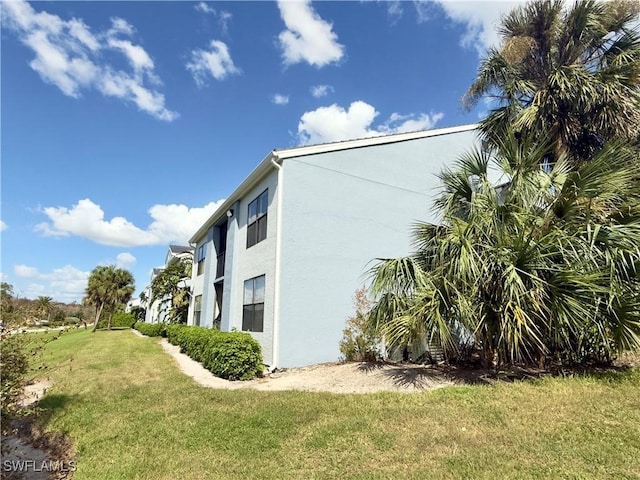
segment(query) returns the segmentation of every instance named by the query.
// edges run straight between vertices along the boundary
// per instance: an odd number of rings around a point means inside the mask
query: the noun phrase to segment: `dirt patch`
[[[25,479],[32,480],[54,480],[71,478],[72,471],[76,468],[72,458],[73,448],[68,438],[61,434],[52,432],[44,432],[37,424],[33,417],[38,414],[28,410],[28,415],[12,422],[12,435],[2,436],[2,479],[13,480]],[[34,406],[53,384],[49,379],[43,379],[27,385],[21,403],[22,408],[26,409]]]
[[[412,365],[385,363],[333,363],[319,364],[306,367],[279,370],[262,378],[249,381],[228,381],[215,376],[200,364],[179,351],[179,347],[170,344],[165,338],[159,341],[163,349],[173,357],[182,371],[201,385],[212,388],[231,389],[245,389],[249,388],[266,391],[293,390],[340,393],[370,393],[384,391],[391,391],[409,393],[429,390],[462,383],[438,367],[428,367],[421,365]]]
[[[30,384],[25,387],[23,397],[20,403],[22,407],[27,407],[32,405],[38,401],[46,392],[53,384],[50,379],[43,379],[38,381],[37,381]]]
[[[598,373],[598,369],[591,367],[581,372],[577,370],[568,370],[561,372],[540,369],[513,367],[503,370],[483,369],[478,366],[434,365],[424,365],[386,362],[368,363],[346,363],[338,362],[312,365],[307,367],[283,369],[250,381],[229,381],[217,377],[186,355],[181,353],[179,347],[172,345],[165,339],[161,339],[160,343],[163,349],[174,358],[181,370],[201,385],[211,388],[230,389],[252,389],[268,391],[293,390],[340,393],[369,393],[385,391],[405,393],[420,392],[455,385],[492,384],[498,382],[509,382],[534,379],[554,375],[587,373]],[[639,356],[625,357],[619,369],[623,370],[638,363]],[[616,367],[606,367],[602,372],[613,372]]]

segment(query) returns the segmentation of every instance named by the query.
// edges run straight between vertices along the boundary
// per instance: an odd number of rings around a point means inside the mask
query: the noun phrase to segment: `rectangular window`
[[[202,303],[202,295],[199,295],[194,297],[194,325],[196,326],[200,326],[201,313]]]
[[[200,275],[204,273],[204,265],[206,250],[206,244],[203,244],[198,248],[196,262],[197,260],[197,275]]]
[[[224,276],[226,244],[227,232],[228,227],[227,222],[225,222],[217,228],[217,235],[216,250],[217,254],[216,259],[216,280]]]
[[[264,309],[265,287],[265,276],[264,275],[244,281],[243,316],[242,331],[263,332]]]
[[[247,234],[247,249],[258,243],[266,238],[267,230],[268,189],[267,189],[248,205]]]

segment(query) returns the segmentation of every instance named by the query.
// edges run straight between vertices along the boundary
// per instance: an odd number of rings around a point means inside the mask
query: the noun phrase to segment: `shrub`
[[[54,337],[12,333],[0,327],[0,367],[1,375],[0,402],[1,432],[3,436],[14,432],[15,426],[14,419],[26,416],[34,411],[29,408],[24,408],[22,401],[25,387],[28,383],[30,375],[37,371],[48,368],[42,361],[40,354],[46,344],[59,338],[61,331]],[[1,449],[3,456],[7,453],[4,441]]]
[[[112,328],[132,328],[136,322],[134,315],[130,313],[118,312],[113,315],[111,324]]]
[[[354,316],[347,319],[345,328],[343,331],[343,337],[340,342],[339,347],[345,361],[376,361],[380,356],[379,346],[381,342],[373,327],[368,320],[368,313],[371,308],[370,303],[366,296],[366,289],[363,287],[355,292],[354,299],[354,304],[356,311]]]
[[[26,340],[24,335],[15,334],[15,336],[2,331],[0,342],[0,362],[2,374],[0,396],[0,413],[3,419],[2,426],[2,435],[7,433],[9,426],[8,418],[11,418],[18,413],[20,401],[26,384],[26,377],[29,367],[29,354],[26,347]]]
[[[231,380],[247,380],[262,374],[263,364],[260,344],[248,334],[237,332],[221,332],[217,330],[200,327],[181,325],[168,325],[167,330],[167,337],[169,342],[180,347],[181,351],[197,362],[202,363],[203,367],[219,377]]]
[[[144,335],[151,337],[166,336],[165,327],[166,329],[166,324],[162,323],[152,324],[141,322],[135,322],[134,328]]]

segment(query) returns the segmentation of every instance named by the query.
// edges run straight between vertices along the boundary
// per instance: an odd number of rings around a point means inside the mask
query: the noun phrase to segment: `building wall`
[[[438,221],[431,205],[441,186],[436,174],[473,146],[476,138],[473,130],[408,141],[285,159],[283,165],[283,188],[279,344],[278,367],[289,367],[339,360],[339,344],[346,319],[354,314],[353,297],[356,290],[368,283],[367,272],[375,259],[403,256],[411,252],[410,237],[412,225],[417,221]]]
[[[270,364],[272,359],[275,253],[275,242],[277,218],[276,198],[277,194],[277,172],[275,168],[269,173],[232,206],[233,216],[228,218],[226,212],[219,212],[219,216],[213,224],[217,225],[227,220],[228,224],[221,323],[219,328],[223,331],[242,330],[244,281],[265,274],[264,332],[252,332],[253,336],[260,342],[265,363]],[[207,248],[205,273],[197,276],[197,266],[194,262],[192,299],[189,311],[189,324],[193,324],[194,299],[198,295],[202,295],[201,326],[212,327],[216,312],[215,274],[217,265],[214,237],[215,227],[208,229],[206,237],[198,241],[195,252],[196,258],[199,246],[205,244]],[[265,190],[268,190],[267,234],[265,239],[249,248],[246,248],[248,211],[248,205]]]
[[[227,252],[234,247],[233,264],[225,264],[225,297],[223,301],[229,308],[229,315],[224,330],[230,330],[234,328],[242,330],[244,281],[261,275],[265,276],[264,332],[252,332],[253,336],[260,342],[265,363],[270,364],[272,360],[272,349],[274,302],[275,255],[277,216],[277,172],[275,168],[270,173],[237,202],[238,208],[234,210],[237,217],[238,229],[235,233],[232,246],[230,235],[227,236]],[[266,239],[246,249],[248,205],[268,188],[267,233]],[[231,270],[231,278],[228,277]]]
[[[195,245],[191,282],[191,297],[187,321],[187,325],[195,325],[194,320],[194,301],[196,297],[202,295],[202,307],[200,319],[200,326],[211,326],[212,320],[207,323],[207,319],[211,309],[206,302],[208,296],[211,295],[205,287],[208,283],[208,275],[211,269],[211,264],[215,270],[215,255],[213,251],[212,242],[211,229],[209,229],[206,235]],[[203,244],[205,247],[205,268],[204,273],[198,275],[197,257],[199,249]]]

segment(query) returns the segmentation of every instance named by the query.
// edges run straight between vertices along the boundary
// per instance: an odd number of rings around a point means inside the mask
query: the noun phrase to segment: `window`
[[[265,276],[263,275],[244,281],[244,288],[243,313],[242,331],[263,332],[264,305],[265,289]]]
[[[248,205],[247,236],[247,248],[248,248],[258,243],[266,238],[267,228],[268,189],[267,189]]]
[[[199,295],[194,297],[194,325],[196,326],[200,326],[201,309],[202,305],[202,295]]]
[[[227,222],[225,222],[217,228],[216,232],[217,236],[217,241],[215,244],[217,254],[216,259],[216,279],[220,278],[224,276],[225,264],[226,241],[227,235]]]
[[[202,244],[198,249],[197,256],[196,262],[197,260],[197,275],[200,275],[204,273],[204,263],[206,251],[206,244]]]

